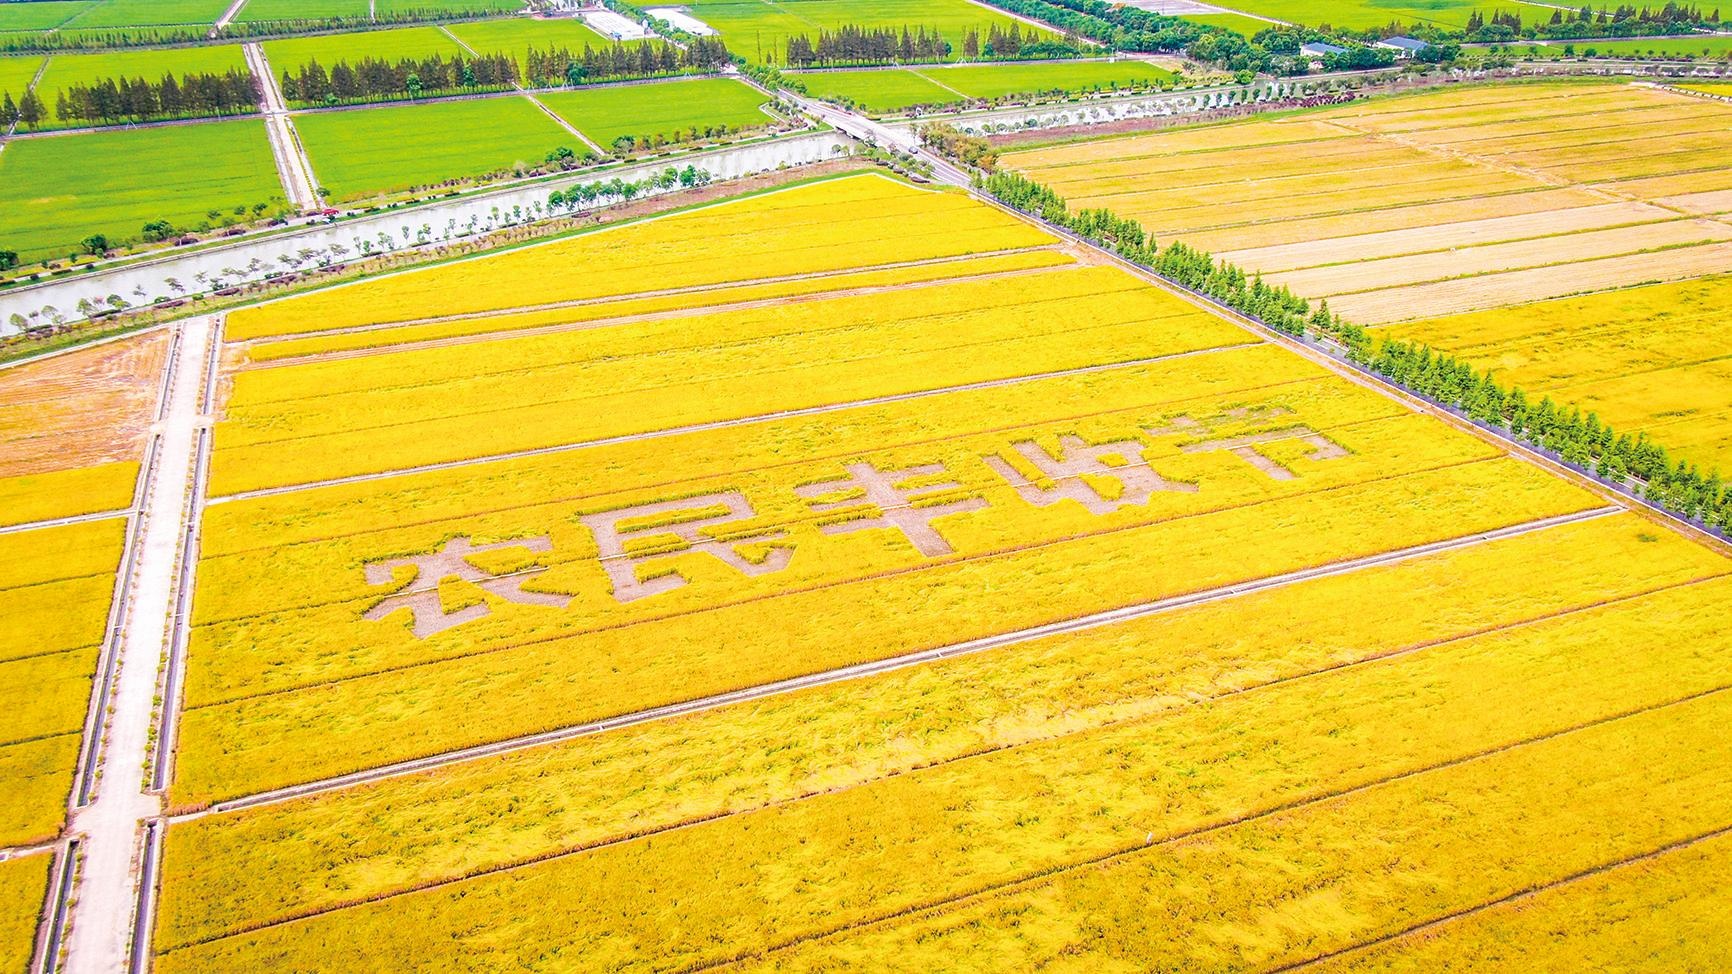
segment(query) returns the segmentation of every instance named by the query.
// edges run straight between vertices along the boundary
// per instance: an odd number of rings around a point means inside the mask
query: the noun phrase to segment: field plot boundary
[[[219,802],[202,809],[167,817],[171,824],[226,812],[263,806],[453,764],[804,689],[884,673],[942,659],[968,655],[1062,633],[1075,632],[1372,567],[1403,561],[1625,512],[1622,506],[1602,506],[1460,537],[1371,555],[1081,616],[1044,625],[801,676],[545,732],[405,761]]]

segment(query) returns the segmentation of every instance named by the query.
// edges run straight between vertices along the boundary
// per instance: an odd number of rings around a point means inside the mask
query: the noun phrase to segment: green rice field
[[[963,99],[960,93],[947,89],[910,69],[875,69],[807,72],[794,75],[811,95],[822,98],[846,99],[872,113],[888,113],[919,105],[939,105],[952,103]]]
[[[1140,61],[1032,62],[908,68],[805,72],[796,75],[814,96],[849,99],[873,113],[895,112],[919,105],[942,105],[968,100],[1059,91],[1078,93],[1115,88],[1145,87],[1172,79],[1172,73]]]
[[[70,26],[87,29],[162,26],[167,25],[212,25],[228,7],[228,0],[100,0],[91,9],[77,17]]]
[[[640,139],[659,135],[670,141],[678,141],[696,127],[701,135],[707,127],[725,125],[734,128],[751,128],[768,124],[772,119],[759,109],[766,99],[761,92],[744,83],[728,79],[712,78],[546,93],[539,97],[547,106],[596,143],[607,149],[622,135]]]
[[[313,113],[296,116],[295,123],[318,180],[338,200],[349,200],[425,187],[541,162],[551,150],[564,145],[583,153],[581,142],[523,97],[500,97],[472,100]]]
[[[1394,22],[1409,24],[1427,23],[1456,28],[1464,27],[1471,14],[1477,9],[1488,17],[1496,10],[1519,13],[1525,18],[1550,17],[1552,8],[1518,2],[1504,3],[1489,3],[1484,0],[1234,0],[1233,9],[1275,19],[1314,27],[1324,25],[1355,30],[1380,28]]]
[[[0,154],[0,249],[17,250],[26,260],[67,254],[88,234],[103,233],[115,240],[137,237],[145,223],[162,218],[181,226],[197,225],[211,209],[225,210],[281,198],[282,192],[262,120],[236,120],[193,125],[13,140]]]
[[[231,69],[246,70],[244,55],[240,44],[223,44],[187,48],[148,50],[121,50],[88,54],[59,54],[52,56],[36,90],[53,115],[58,92],[73,85],[91,84],[105,78],[127,78],[142,77],[155,82],[168,72],[180,77],[190,73],[222,73]]]
[[[1226,13],[1219,14],[1185,15],[1181,19],[1192,22],[1228,29],[1248,38],[1254,37],[1256,33],[1276,25],[1268,21],[1238,14]]]
[[[479,14],[512,12],[524,9],[524,4],[519,0],[376,0],[376,10],[381,15],[406,11],[425,10],[434,8],[444,11]]]
[[[516,58],[522,68],[526,51],[532,46],[541,49],[564,47],[578,52],[587,45],[598,49],[615,43],[590,29],[577,18],[538,19],[519,17],[450,24],[447,29],[464,44],[479,54],[507,53]]]
[[[993,23],[1006,30],[1015,20],[963,0],[694,0],[686,4],[693,16],[718,30],[731,51],[755,62],[777,64],[784,62],[787,37],[803,33],[815,39],[820,29],[834,29],[845,24],[895,28],[924,26],[939,31],[960,51],[962,34],[974,27],[984,35]],[[1025,34],[1032,30],[1023,24]]]
[[[1053,91],[1085,92],[1118,88],[1140,88],[1172,80],[1172,73],[1141,61],[1123,60],[1117,61],[1028,62],[1005,64],[980,64],[914,69],[929,79],[974,98],[995,98],[1013,94]]]
[[[364,18],[368,16],[369,8],[368,0],[249,0],[235,19],[240,22],[263,22],[300,19],[322,19],[339,17],[354,18]]]
[[[461,46],[437,27],[424,26],[293,38],[264,42],[263,48],[272,70],[279,77],[284,70],[294,71],[315,60],[327,68],[341,60],[354,64],[370,56],[393,61],[403,58],[422,58],[437,54],[448,57],[463,53]]]
[[[90,9],[94,4],[85,0],[39,0],[39,2],[0,2],[0,30],[42,30],[56,28],[77,15]]]
[[[41,55],[0,57],[0,93],[11,93],[15,102],[20,99],[45,60]]]
[[[1732,35],[1705,36],[1700,35],[1656,39],[1620,40],[1584,40],[1568,42],[1550,42],[1544,45],[1520,41],[1499,47],[1519,57],[1537,57],[1543,59],[1565,58],[1565,46],[1573,46],[1576,56],[1583,56],[1590,50],[1601,56],[1654,57],[1689,57],[1701,60],[1732,60]],[[1483,51],[1490,49],[1476,45],[1468,50]]]

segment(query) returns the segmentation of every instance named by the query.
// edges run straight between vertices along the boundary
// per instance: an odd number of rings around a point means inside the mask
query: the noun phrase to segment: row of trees
[[[34,91],[26,91],[21,102],[15,102],[10,92],[0,93],[0,129],[10,129],[13,125],[22,124],[34,131],[46,118],[46,108]]]
[[[519,79],[518,64],[508,55],[496,54],[471,57],[434,55],[420,59],[403,58],[394,62],[370,56],[353,65],[341,59],[328,70],[314,58],[295,72],[284,70],[280,79],[285,100],[307,104],[334,104],[456,91],[493,90],[508,87]]]
[[[669,168],[638,181],[627,181],[617,177],[610,180],[577,185],[563,191],[555,190],[548,197],[547,211],[550,215],[589,207],[599,203],[630,201],[642,195],[679,188],[690,188],[708,185],[713,179],[712,173],[688,164],[684,169]]]
[[[1620,434],[1593,413],[1559,405],[1547,397],[1535,402],[1519,387],[1505,388],[1489,373],[1421,344],[1399,340],[1376,340],[1364,329],[1331,313],[1325,301],[1313,306],[1284,287],[1273,287],[1227,262],[1178,242],[1159,249],[1139,223],[1102,210],[1071,211],[1063,198],[1045,186],[1014,173],[993,172],[977,179],[977,186],[1007,204],[1074,232],[1187,288],[1291,335],[1316,338],[1340,346],[1349,359],[1409,390],[1456,409],[1484,425],[1504,431],[1610,483],[1639,492],[1651,502],[1724,533],[1732,533],[1732,488],[1715,472],[1703,473],[1698,466],[1674,458],[1644,434]]]
[[[1472,12],[1463,28],[1419,23],[1405,25],[1399,22],[1368,30],[1331,29],[1325,24],[1301,29],[1318,36],[1372,41],[1396,34],[1406,34],[1440,45],[1450,42],[1505,43],[1520,40],[1566,40],[1607,39],[1653,36],[1687,36],[1704,29],[1719,28],[1720,10],[1703,11],[1701,7],[1671,2],[1662,7],[1623,5],[1613,8],[1584,6],[1576,9],[1553,9],[1549,15],[1529,19],[1514,11]],[[1266,37],[1261,31],[1254,40],[1266,44]]]
[[[1638,490],[1649,500],[1683,516],[1732,534],[1732,491],[1715,470],[1704,475],[1697,465],[1673,459],[1666,449],[1643,434],[1621,434],[1593,413],[1555,403],[1548,396],[1535,403],[1520,387],[1504,388],[1488,372],[1417,342],[1385,340],[1363,359],[1368,367],[1408,389],[1456,409],[1484,425],[1507,432],[1613,484]]]
[[[55,112],[60,121],[111,124],[124,121],[142,122],[160,119],[249,113],[257,110],[261,95],[259,83],[249,72],[231,68],[228,72],[184,74],[178,79],[170,73],[153,83],[141,77],[116,79],[105,78],[86,85],[74,84],[62,89],[57,96]]]
[[[807,67],[815,65],[906,63],[943,60],[949,57],[953,46],[935,30],[921,25],[912,32],[905,26],[899,31],[891,28],[877,28],[848,24],[831,31],[821,30],[815,43],[807,34],[789,36],[786,46],[786,63],[791,67]]]
[[[577,85],[608,80],[645,78],[697,71],[704,72],[721,70],[732,61],[723,40],[716,37],[692,38],[683,48],[665,41],[643,42],[630,46],[617,44],[597,49],[586,44],[580,54],[564,47],[541,50],[532,47],[526,52],[526,73],[532,84],[539,86]]]
[[[1260,71],[1269,69],[1269,52],[1229,29],[1179,19],[1129,6],[1120,6],[1100,0],[992,0],[994,5],[1012,12],[1050,23],[1071,34],[1086,38],[1118,50],[1145,52],[1184,52],[1195,59],[1219,62],[1234,71]]]

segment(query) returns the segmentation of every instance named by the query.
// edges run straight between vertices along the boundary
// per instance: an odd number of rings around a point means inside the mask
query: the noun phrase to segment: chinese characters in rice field
[[[786,527],[748,524],[758,513],[744,491],[730,490],[663,499],[582,515],[578,520],[594,537],[599,563],[615,600],[627,604],[685,587],[690,581],[677,571],[640,573],[639,569],[675,555],[702,553],[749,577],[785,570],[795,550],[773,544],[789,537]],[[955,553],[933,522],[948,515],[989,510],[990,502],[982,496],[956,496],[962,486],[940,462],[886,469],[867,461],[844,464],[843,475],[793,488],[825,536],[881,529],[897,532],[925,559]],[[1027,438],[1009,441],[1002,452],[983,456],[982,461],[1022,501],[1040,508],[1070,500],[1097,516],[1147,502],[1158,492],[1196,493],[1197,483],[1165,477],[1143,458],[1144,441],[1133,437],[1092,444],[1073,434],[1061,434],[1054,449]],[[478,545],[458,536],[431,553],[371,562],[364,566],[369,585],[397,582],[400,567],[413,569],[395,591],[364,611],[363,619],[380,621],[408,608],[412,634],[422,639],[491,614],[486,601],[447,610],[440,596],[440,584],[454,578],[511,603],[562,607],[570,604],[572,597],[525,588],[545,567],[493,573],[472,563],[469,555],[512,548],[535,554],[553,550],[546,535]],[[1150,437],[1181,437],[1180,453],[1229,453],[1273,480],[1293,480],[1298,474],[1263,450],[1270,444],[1295,441],[1309,448],[1304,459],[1323,462],[1348,455],[1345,448],[1307,425],[1278,425],[1247,433],[1219,435],[1218,428],[1232,422],[1267,425],[1291,414],[1286,408],[1237,408],[1201,420],[1183,414],[1141,431]]]

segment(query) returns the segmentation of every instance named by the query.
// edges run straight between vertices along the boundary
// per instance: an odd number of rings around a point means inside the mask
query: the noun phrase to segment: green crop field
[[[577,18],[541,19],[519,17],[452,24],[447,30],[471,49],[480,54],[508,53],[518,60],[521,69],[526,51],[532,46],[541,49],[563,47],[580,52],[584,46],[599,48],[611,46],[614,42],[590,29]]]
[[[525,7],[521,0],[376,0],[376,10],[381,15],[400,12],[433,9],[462,13],[483,13],[520,11]]]
[[[173,49],[113,51],[93,54],[53,55],[37,87],[38,94],[53,114],[58,92],[73,85],[94,83],[105,78],[127,78],[142,77],[153,82],[170,73],[180,76],[190,73],[221,73],[231,69],[247,70],[242,49],[237,43]]]
[[[448,57],[463,53],[461,46],[436,27],[410,27],[397,29],[324,35],[269,41],[262,46],[273,73],[280,76],[284,70],[293,71],[315,60],[327,68],[340,60],[355,64],[368,57],[396,60],[402,58],[421,58],[436,54]]]
[[[212,25],[228,7],[228,0],[101,0],[95,7],[77,17],[72,26],[85,29],[171,25]]]
[[[962,36],[971,27],[984,34],[993,23],[1006,30],[1015,20],[964,0],[694,0],[686,5],[693,16],[718,30],[731,51],[756,62],[783,63],[788,37],[803,33],[815,39],[820,29],[832,29],[848,24],[895,28],[924,26],[939,31],[959,50]]]
[[[1077,92],[1146,86],[1171,79],[1172,73],[1145,63],[1133,61],[1099,62],[1038,62],[808,72],[795,75],[814,96],[849,99],[873,113],[889,113],[920,105],[941,105],[968,100],[1058,91]]]
[[[1469,47],[1469,51],[1480,52],[1492,50],[1507,51],[1519,57],[1537,57],[1543,59],[1565,58],[1565,46],[1572,47],[1578,57],[1592,50],[1595,54],[1634,57],[1688,57],[1707,60],[1721,60],[1732,58],[1732,35],[1708,36],[1697,35],[1670,38],[1629,40],[1602,40],[1590,39],[1568,42],[1555,41],[1544,45],[1519,41],[1506,45]]]
[[[0,2],[0,30],[41,30],[55,28],[95,5],[85,0],[42,0],[42,2]]]
[[[1484,0],[1236,0],[1232,6],[1237,10],[1285,21],[1313,26],[1326,25],[1355,30],[1380,28],[1393,22],[1408,24],[1428,23],[1457,28],[1463,27],[1475,9],[1488,16],[1496,10],[1518,13],[1529,19],[1551,16],[1552,8],[1522,3],[1489,3]]]
[[[319,182],[339,200],[355,199],[479,176],[525,164],[539,163],[559,145],[585,152],[581,142],[522,97],[499,97],[482,99],[296,115],[295,124]]]
[[[542,102],[604,149],[625,135],[640,139],[659,135],[673,142],[696,126],[700,133],[709,126],[755,127],[767,124],[772,120],[759,108],[766,100],[762,92],[735,80],[711,78],[549,93],[541,96]]]
[[[921,68],[915,70],[929,79],[974,98],[994,98],[1014,94],[1056,91],[1082,92],[1120,88],[1144,87],[1171,80],[1173,73],[1140,61],[1115,61],[1073,62],[1033,62]]]
[[[0,94],[10,93],[16,102],[22,96],[45,59],[39,55],[0,57]]]
[[[369,5],[368,0],[249,0],[235,19],[241,22],[263,22],[299,19],[320,19],[337,17],[364,18],[368,15]]]
[[[1184,15],[1181,19],[1196,23],[1221,27],[1234,31],[1248,38],[1255,36],[1257,32],[1277,25],[1273,24],[1268,21],[1238,14],[1226,13],[1224,14]]]
[[[849,100],[872,113],[894,112],[916,105],[940,105],[962,100],[958,94],[909,69],[876,69],[808,72],[794,75],[810,94],[819,97]]]
[[[162,218],[183,226],[197,225],[208,211],[264,202],[283,195],[261,120],[237,120],[204,124],[14,140],[0,154],[0,249],[16,250],[27,259],[69,253],[86,235],[101,232],[116,240],[136,237],[145,223]]]

